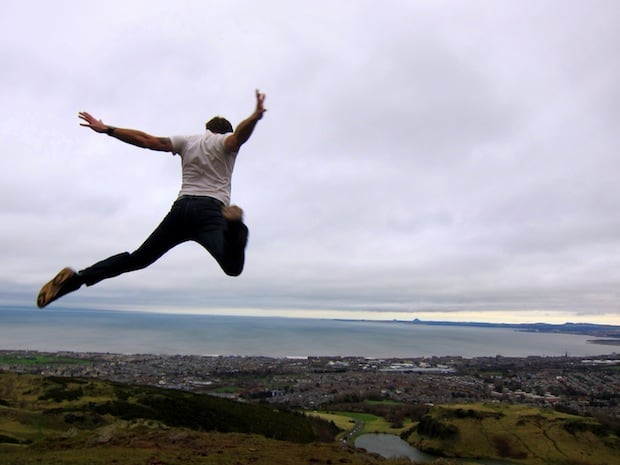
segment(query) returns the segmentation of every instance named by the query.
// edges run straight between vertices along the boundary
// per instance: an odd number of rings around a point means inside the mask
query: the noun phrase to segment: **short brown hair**
[[[206,129],[211,131],[215,133],[222,134],[233,132],[233,128],[230,122],[224,118],[219,116],[214,117],[206,123]]]

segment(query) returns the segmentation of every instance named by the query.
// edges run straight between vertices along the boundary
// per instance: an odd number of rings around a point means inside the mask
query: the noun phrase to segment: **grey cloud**
[[[225,278],[210,257],[197,246],[181,246],[148,269],[67,296],[66,305],[224,309],[228,308],[364,310],[386,311],[555,310],[593,314],[616,310],[618,269],[617,179],[618,61],[615,57],[620,10],[613,1],[584,6],[581,2],[509,2],[493,5],[392,2],[379,9],[370,2],[349,1],[333,3],[232,2],[207,8],[199,2],[179,6],[165,2],[128,3],[122,18],[81,3],[60,18],[61,5],[42,5],[41,15],[33,18],[17,3],[11,3],[0,43],[12,71],[0,75],[5,91],[1,136],[8,154],[0,160],[0,193],[6,200],[0,209],[4,270],[0,275],[0,294],[7,301],[31,302],[35,289],[62,265],[85,266],[108,255],[137,247],[168,210],[178,190],[180,169],[176,157],[137,150],[78,126],[76,112],[85,109],[108,122],[162,135],[199,132],[206,117],[219,112],[238,122],[252,110],[254,87],[266,90],[268,112],[237,161],[232,198],[244,207],[251,230],[246,271],[237,279]],[[234,21],[232,14],[242,8],[249,14]],[[29,35],[19,31],[30,23]]]

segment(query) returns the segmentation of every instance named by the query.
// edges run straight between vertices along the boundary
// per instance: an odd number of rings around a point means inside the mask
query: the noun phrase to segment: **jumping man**
[[[227,119],[217,116],[206,122],[206,131],[202,134],[190,136],[156,137],[135,129],[120,128],[104,124],[86,112],[80,112],[81,126],[87,127],[98,133],[106,134],[123,142],[144,148],[177,154],[181,157],[182,169],[182,187],[170,211],[155,230],[137,250],[114,255],[78,272],[68,267],[64,268],[50,281],[41,288],[37,300],[38,307],[42,308],[64,295],[78,289],[83,285],[91,286],[105,279],[147,267],[176,245],[192,240],[203,246],[215,259],[228,276],[238,276],[243,270],[249,228],[242,221],[243,212],[238,206],[230,206],[231,181],[235,160],[241,146],[250,138],[257,123],[263,117],[265,95],[257,90],[255,111],[234,129]]]

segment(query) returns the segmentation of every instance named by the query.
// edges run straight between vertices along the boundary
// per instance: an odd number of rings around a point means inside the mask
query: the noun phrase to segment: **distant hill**
[[[502,328],[511,329],[519,331],[551,333],[562,333],[586,335],[597,337],[620,338],[620,326],[612,325],[604,325],[588,323],[569,323],[559,324],[537,323],[524,323],[520,324],[502,323],[468,322],[425,321],[416,318],[409,323],[419,325],[448,326],[459,326],[489,328]]]

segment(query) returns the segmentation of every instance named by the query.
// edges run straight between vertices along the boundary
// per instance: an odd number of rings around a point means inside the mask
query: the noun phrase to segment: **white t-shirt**
[[[209,196],[218,199],[226,205],[230,204],[231,188],[231,179],[237,152],[227,152],[224,147],[224,141],[231,134],[219,134],[206,130],[205,134],[188,136],[174,136],[170,138],[174,154],[179,154],[182,160],[182,185],[178,196],[189,195]]]

